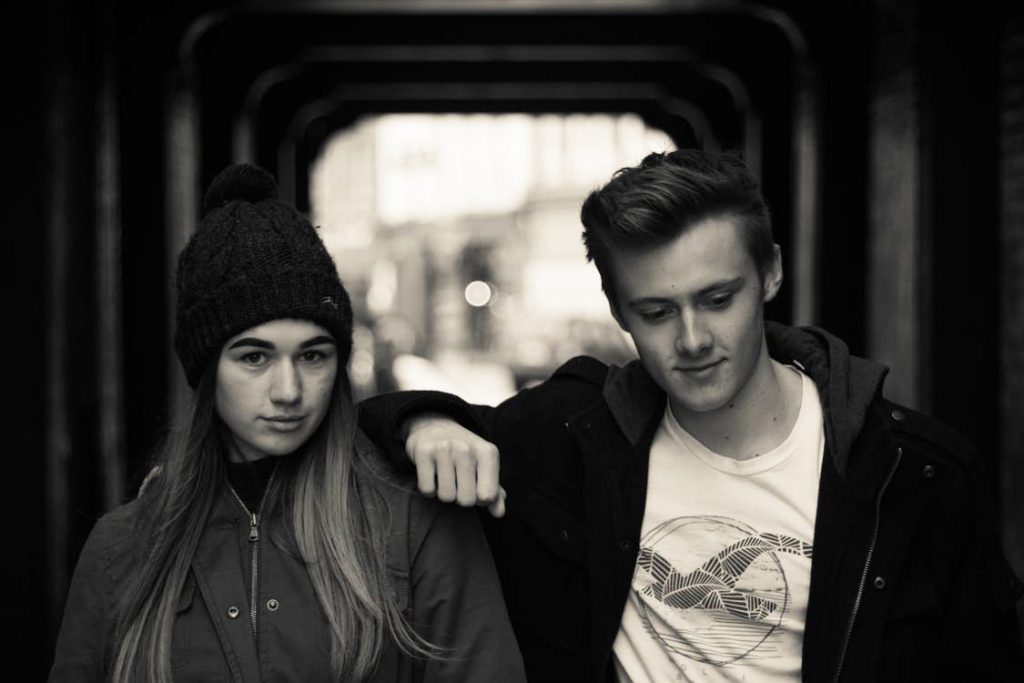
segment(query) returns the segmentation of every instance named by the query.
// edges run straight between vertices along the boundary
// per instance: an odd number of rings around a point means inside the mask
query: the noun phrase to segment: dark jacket
[[[329,629],[302,561],[265,530],[281,528],[280,519],[262,522],[258,561],[258,641],[252,631],[247,597],[252,568],[249,519],[225,487],[205,528],[179,602],[172,640],[172,673],[176,683],[188,681],[329,681]],[[413,660],[388,641],[372,682],[446,681],[524,681],[523,666],[506,614],[492,562],[476,517],[469,511],[439,504],[392,485],[383,487],[391,522],[388,551],[388,570],[393,596],[419,634],[432,643],[449,648],[445,660]],[[74,575],[49,681],[108,681],[111,671],[113,621],[119,586],[134,564],[141,545],[134,531],[143,501],[142,497],[100,518],[82,552]]]
[[[972,445],[942,424],[881,397],[885,367],[850,355],[844,343],[818,328],[791,328],[769,323],[766,332],[772,358],[801,365],[815,382],[823,404],[826,453],[820,483],[810,591],[803,651],[804,681],[1018,680],[1024,665],[1014,607],[1020,586],[1000,554],[991,493]],[[579,357],[567,362],[540,386],[522,391],[496,408],[476,407],[472,412],[449,397],[431,393],[388,394],[363,405],[363,424],[384,440],[406,416],[425,410],[442,410],[496,442],[501,454],[502,482],[508,493],[506,518],[485,523],[530,681],[614,681],[611,653],[634,571],[645,502],[650,447],[665,405],[665,395],[638,362],[612,369],[589,357]]]

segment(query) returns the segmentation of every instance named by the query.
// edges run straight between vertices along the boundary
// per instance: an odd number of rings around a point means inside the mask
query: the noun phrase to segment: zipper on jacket
[[[835,674],[831,683],[837,683],[840,679],[855,621],[860,606],[867,577],[877,542],[881,515],[881,503],[886,490],[893,478],[902,458],[902,448],[898,447],[895,459],[880,489],[876,499],[874,525],[854,602],[843,639]]]
[[[231,484],[228,482],[228,489],[250,520],[250,528],[248,538],[250,543],[251,571],[250,614],[251,627],[254,638],[257,638],[258,589],[259,563],[258,549],[259,533],[259,522],[267,496],[272,485],[276,474],[276,465],[268,480],[256,513],[250,512]]]

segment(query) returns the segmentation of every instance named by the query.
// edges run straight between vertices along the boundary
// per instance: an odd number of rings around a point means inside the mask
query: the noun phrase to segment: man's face
[[[777,248],[774,264],[762,281],[734,217],[726,216],[697,221],[674,240],[656,247],[613,252],[610,263],[616,286],[617,305],[612,310],[622,328],[631,334],[645,368],[667,394],[676,417],[689,413],[706,413],[726,406],[743,391],[759,364],[769,362],[763,353],[763,303],[776,295],[781,281],[781,265]]]

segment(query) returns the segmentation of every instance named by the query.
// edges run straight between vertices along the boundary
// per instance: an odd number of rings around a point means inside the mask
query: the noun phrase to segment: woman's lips
[[[290,432],[298,430],[302,425],[305,416],[272,416],[263,418],[271,430],[279,432]]]

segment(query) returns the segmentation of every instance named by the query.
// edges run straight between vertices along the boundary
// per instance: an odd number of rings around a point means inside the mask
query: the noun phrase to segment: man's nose
[[[711,336],[698,312],[684,308],[680,315],[679,327],[676,339],[676,348],[679,353],[690,356],[699,356],[711,345]]]
[[[284,361],[275,366],[270,393],[270,397],[273,402],[278,403],[290,404],[298,402],[301,398],[302,393],[301,378],[299,373],[293,362]]]

